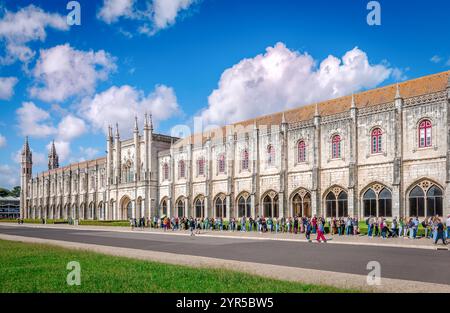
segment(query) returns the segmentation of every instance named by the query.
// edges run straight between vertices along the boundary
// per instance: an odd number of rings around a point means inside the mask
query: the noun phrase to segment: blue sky
[[[81,7],[81,25],[68,26],[64,22],[68,12],[65,0],[17,1],[0,1],[0,186],[10,187],[18,183],[17,153],[21,148],[25,135],[29,135],[35,163],[34,174],[46,168],[47,144],[55,139],[62,156],[61,165],[104,155],[106,125],[120,122],[121,134],[126,138],[137,113],[141,127],[144,111],[151,111],[158,132],[169,133],[172,126],[179,124],[191,125],[194,117],[201,117],[206,124],[221,124],[355,92],[450,69],[450,43],[448,37],[450,4],[444,0],[381,1],[381,26],[369,26],[366,21],[368,0],[317,1],[253,0],[103,0],[95,1],[79,0]],[[32,53],[27,56],[19,55],[23,48]]]

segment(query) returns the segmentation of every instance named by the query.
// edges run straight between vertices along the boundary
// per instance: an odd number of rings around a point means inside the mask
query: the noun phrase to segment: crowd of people
[[[203,231],[230,231],[270,233],[276,234],[281,233],[304,234],[306,238],[311,241],[311,234],[316,235],[316,241],[326,242],[325,234],[344,236],[366,235],[370,238],[379,237],[384,239],[397,237],[414,239],[423,238],[431,238],[436,245],[440,239],[443,244],[447,244],[446,240],[450,237],[450,214],[444,222],[439,216],[429,217],[419,222],[419,217],[403,218],[395,218],[391,220],[381,217],[370,216],[365,221],[367,231],[361,231],[361,223],[357,218],[347,217],[326,219],[319,216],[307,217],[301,216],[282,218],[275,218],[260,216],[252,217],[231,218],[225,221],[222,217],[215,218],[171,217],[164,216],[160,218],[156,216],[150,218],[130,219],[131,229],[142,229],[146,227],[163,229],[165,231],[189,230],[192,236]],[[419,235],[419,224],[421,230]]]

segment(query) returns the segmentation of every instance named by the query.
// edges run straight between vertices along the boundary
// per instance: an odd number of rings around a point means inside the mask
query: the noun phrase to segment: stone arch
[[[143,211],[143,200],[141,196],[139,196],[136,201],[136,216],[143,217],[144,217],[145,213]]]
[[[98,213],[97,214],[97,219],[102,220],[106,220],[105,213],[105,203],[102,201],[100,201],[97,206]]]
[[[132,201],[130,197],[126,195],[123,195],[120,201],[120,205],[119,218],[122,220],[128,220],[132,218]]]
[[[213,200],[213,207],[214,217],[228,218],[227,217],[227,210],[226,197],[225,193],[221,192],[216,195]]]
[[[178,197],[175,203],[175,208],[174,212],[176,213],[176,216],[181,217],[189,215],[185,212],[187,212],[186,203],[187,203],[186,199],[187,199],[184,195]]]
[[[279,197],[278,192],[277,192],[273,190],[266,190],[268,191],[264,192],[261,198],[262,210],[262,216],[267,217],[279,217],[280,213],[279,202]]]
[[[169,198],[166,196],[162,198],[160,202],[160,216],[168,216],[169,214]]]
[[[348,216],[348,191],[344,188],[338,185],[333,185],[327,189],[324,193],[322,198],[324,203],[324,217],[344,217]]]
[[[360,215],[365,217],[374,216],[392,217],[392,189],[385,184],[377,181],[369,184],[361,190],[360,195],[360,201],[361,213]]]
[[[442,217],[444,208],[443,203],[445,188],[435,180],[428,178],[420,178],[413,183],[407,188],[405,198],[406,202],[406,215],[410,216],[429,217],[437,215]],[[422,197],[416,194],[416,192],[420,192],[421,191],[423,195]]]
[[[236,197],[235,214],[236,217],[240,217],[244,216],[248,217],[252,216],[251,207],[251,196],[249,192],[245,191],[241,191]]]
[[[312,215],[312,199],[311,192],[305,188],[301,187],[298,188],[292,192],[289,198],[290,204],[292,206],[292,210],[293,216],[304,216],[311,217]]]
[[[205,207],[206,203],[206,199],[204,195],[202,194],[200,194],[195,197],[193,201],[193,209],[194,217],[198,218],[202,218],[206,216],[206,209]]]

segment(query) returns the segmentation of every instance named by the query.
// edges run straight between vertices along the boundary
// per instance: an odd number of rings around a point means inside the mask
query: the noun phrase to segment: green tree
[[[10,191],[10,195],[14,197],[20,197],[21,188],[20,186],[16,186]]]
[[[0,197],[6,197],[10,195],[10,191],[9,190],[4,188],[0,188]]]

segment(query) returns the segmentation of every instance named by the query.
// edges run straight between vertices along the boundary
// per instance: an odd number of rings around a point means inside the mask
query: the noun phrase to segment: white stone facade
[[[411,81],[321,103],[236,124],[230,133],[228,126],[223,134],[206,133],[171,142],[174,138],[154,134],[146,123],[143,137],[136,133],[133,139],[122,141],[108,137],[108,157],[45,172],[33,179],[26,169],[31,167],[24,153],[22,179],[25,188],[22,200],[22,214],[26,217],[44,216],[115,219],[155,215],[213,217],[266,216],[323,215],[327,217],[349,215],[361,218],[369,215],[398,216],[428,216],[433,214],[446,215],[450,213],[450,143],[450,100],[449,71]],[[374,138],[375,129],[382,134]]]

